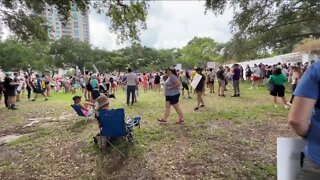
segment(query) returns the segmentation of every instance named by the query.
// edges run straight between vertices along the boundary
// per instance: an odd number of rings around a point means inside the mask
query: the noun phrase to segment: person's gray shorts
[[[309,158],[305,157],[303,161],[303,166],[301,172],[299,174],[297,179],[300,180],[319,180],[320,178],[320,166],[311,161]]]

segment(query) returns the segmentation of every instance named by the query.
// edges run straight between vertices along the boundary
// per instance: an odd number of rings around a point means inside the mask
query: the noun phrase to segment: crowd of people
[[[225,66],[220,66],[217,68],[199,68],[195,67],[189,70],[178,70],[173,68],[169,68],[164,71],[140,73],[129,68],[126,72],[109,74],[105,73],[94,73],[86,71],[82,74],[67,77],[57,76],[52,77],[48,75],[30,74],[22,72],[11,73],[13,72],[0,73],[0,99],[3,95],[5,104],[8,109],[17,109],[16,102],[23,98],[26,90],[28,100],[35,101],[39,94],[44,96],[44,101],[48,99],[52,92],[62,92],[76,94],[78,90],[83,93],[85,100],[94,103],[101,93],[114,96],[119,89],[126,89],[126,102],[127,106],[136,104],[139,93],[139,89],[143,89],[144,94],[151,90],[160,93],[163,89],[167,101],[172,105],[178,101],[181,92],[183,98],[191,98],[191,94],[196,94],[197,104],[194,109],[196,111],[206,106],[203,97],[207,87],[210,93],[217,93],[221,97],[226,97],[226,90],[233,90],[231,97],[240,97],[240,81],[247,81],[251,83],[250,90],[267,84],[267,82],[272,83],[274,87],[270,93],[274,98],[275,107],[279,106],[276,98],[281,97],[286,109],[290,107],[294,96],[292,96],[288,102],[285,96],[285,83],[290,82],[294,91],[304,71],[308,68],[308,64],[283,64],[279,63],[274,65],[256,64],[252,67],[243,68],[240,64],[235,64],[231,67]],[[197,74],[200,78],[196,87],[191,85]],[[219,83],[215,88],[215,82]],[[180,108],[175,108],[178,112]],[[165,120],[168,115],[164,115]],[[173,89],[169,89],[172,85]],[[183,120],[183,116],[179,117]],[[177,79],[173,78],[175,75]],[[180,83],[174,83],[175,81]]]

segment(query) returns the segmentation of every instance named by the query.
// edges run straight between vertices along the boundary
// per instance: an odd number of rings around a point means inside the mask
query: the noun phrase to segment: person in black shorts
[[[191,99],[189,88],[189,80],[187,76],[187,72],[183,71],[181,71],[180,79],[182,86],[182,95],[185,99],[185,95],[184,92],[186,89],[188,96],[188,98]]]
[[[203,99],[204,89],[205,91],[205,77],[202,73],[202,69],[198,68],[197,67],[196,72],[197,74],[201,75],[201,78],[198,84],[195,89],[197,96],[197,107],[194,108],[195,111],[199,110],[199,108],[205,107]]]
[[[155,91],[161,92],[160,91],[160,77],[159,73],[156,73],[154,81]]]
[[[286,75],[283,74],[281,68],[277,68],[274,73],[274,74],[269,77],[268,82],[273,84],[274,88],[270,91],[270,95],[274,97],[274,106],[278,108],[277,97],[279,97],[281,98],[286,109],[287,109],[291,106],[290,105],[287,100],[285,96],[285,86],[284,86],[287,81],[287,79]]]

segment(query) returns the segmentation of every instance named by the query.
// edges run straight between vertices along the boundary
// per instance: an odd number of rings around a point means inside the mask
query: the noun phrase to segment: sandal
[[[183,124],[184,122],[183,118],[182,120],[181,118],[180,120],[175,123],[178,124]]]
[[[162,123],[166,123],[167,121],[162,118],[157,120],[159,121],[158,122]]]
[[[195,107],[194,110],[195,111],[199,110],[199,107]]]
[[[202,108],[206,106],[203,104],[199,107]]]

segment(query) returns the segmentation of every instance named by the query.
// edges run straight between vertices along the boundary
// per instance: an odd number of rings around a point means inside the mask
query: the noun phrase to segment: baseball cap
[[[78,95],[75,96],[72,98],[73,100],[74,101],[78,99],[81,99],[81,96],[76,96]]]

